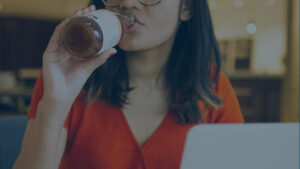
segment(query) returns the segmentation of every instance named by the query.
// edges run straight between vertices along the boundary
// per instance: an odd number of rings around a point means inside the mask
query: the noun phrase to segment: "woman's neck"
[[[130,86],[133,87],[149,87],[162,88],[164,87],[165,71],[165,67],[169,57],[172,47],[174,39],[173,35],[168,41],[152,49],[140,51],[131,52],[127,52],[126,54],[128,69],[128,71],[130,79]]]

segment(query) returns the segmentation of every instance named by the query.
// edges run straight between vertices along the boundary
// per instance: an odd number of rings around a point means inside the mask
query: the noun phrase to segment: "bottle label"
[[[97,54],[97,55],[108,49],[113,47],[117,45],[119,42],[121,38],[122,34],[122,24],[119,19],[114,13],[109,11],[110,10],[101,9],[85,15],[83,15],[89,18],[94,20],[100,27],[102,31],[103,37],[103,43],[102,47],[98,53]]]

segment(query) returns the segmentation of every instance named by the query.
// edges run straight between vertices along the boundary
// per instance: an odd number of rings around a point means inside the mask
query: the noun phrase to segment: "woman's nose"
[[[123,8],[127,9],[134,8],[140,8],[141,4],[140,5],[139,0],[122,0],[120,3],[120,8],[122,9]]]

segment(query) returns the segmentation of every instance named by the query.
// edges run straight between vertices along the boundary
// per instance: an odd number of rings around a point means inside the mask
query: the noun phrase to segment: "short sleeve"
[[[210,109],[209,112],[208,118],[207,120],[211,123],[242,123],[244,122],[244,118],[242,114],[240,106],[236,95],[231,83],[224,73],[220,72],[219,77],[214,87],[214,91],[218,98],[222,99],[223,101],[221,107],[217,109]]]
[[[35,118],[37,113],[38,105],[43,96],[43,90],[44,92],[43,85],[43,81],[42,72],[41,72],[35,84],[35,85],[31,99],[31,101],[28,114],[27,113],[27,117],[28,119],[32,118]],[[69,129],[71,116],[73,108],[73,106],[72,106],[64,124],[64,128]]]

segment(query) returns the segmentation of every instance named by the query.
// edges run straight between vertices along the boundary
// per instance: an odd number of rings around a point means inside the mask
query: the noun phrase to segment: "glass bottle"
[[[67,23],[63,31],[62,37],[64,46],[69,53],[73,56],[81,58],[86,58],[90,57],[95,56],[112,47],[117,45],[122,37],[124,30],[125,26],[132,25],[134,22],[134,18],[132,15],[125,13],[121,14],[104,9],[101,9],[96,11],[83,15],[73,18]]]

